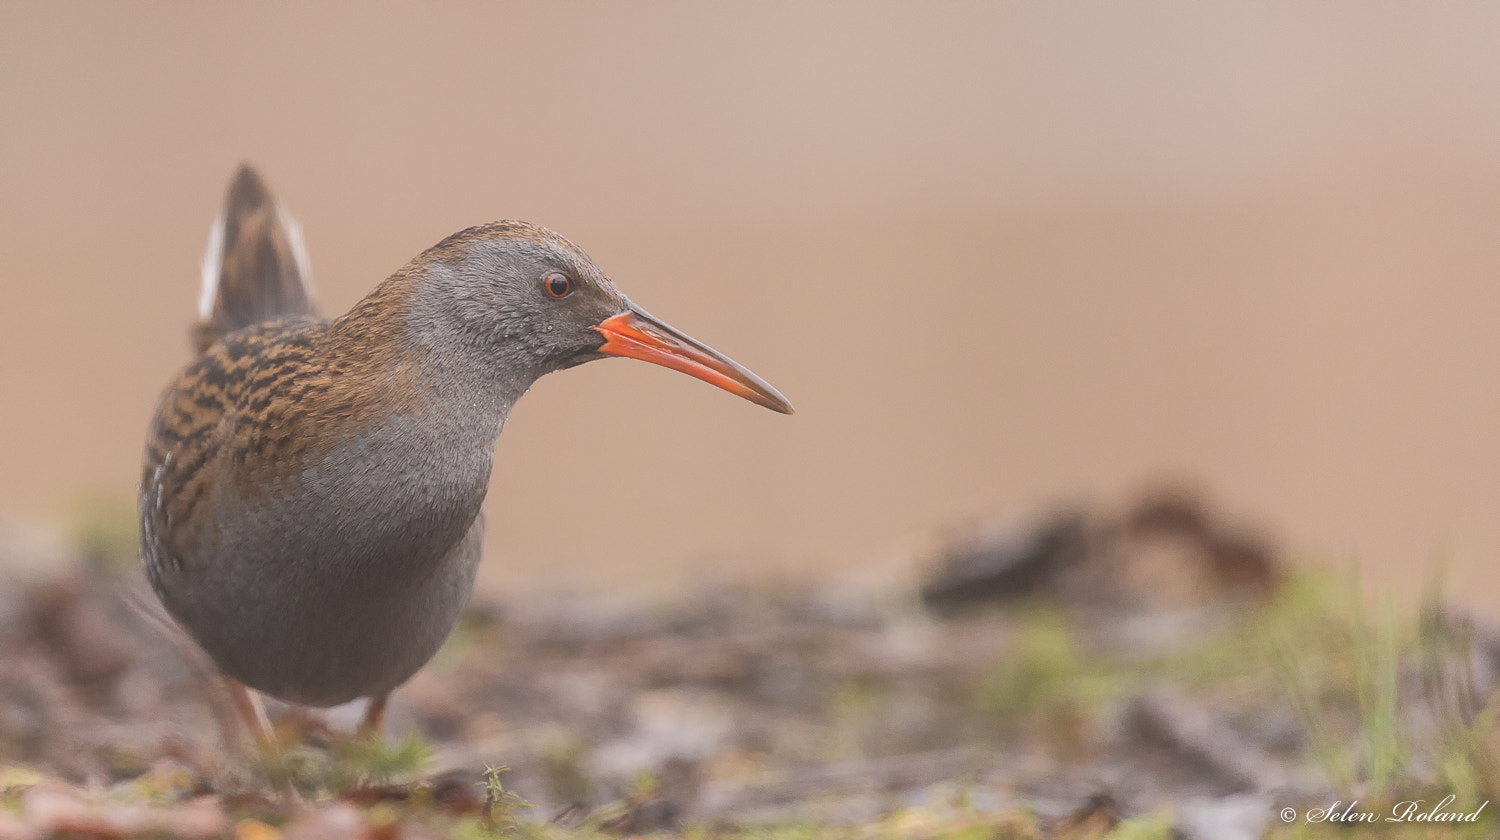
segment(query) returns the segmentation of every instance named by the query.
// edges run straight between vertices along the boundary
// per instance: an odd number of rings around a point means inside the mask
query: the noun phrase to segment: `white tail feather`
[[[199,303],[199,318],[206,320],[212,318],[222,267],[225,233],[225,218],[222,210],[216,218],[211,229],[209,240],[201,262],[201,279]]]
[[[275,206],[276,217],[285,232],[287,240],[292,250],[302,284],[307,296],[310,301],[316,300],[313,290],[309,255],[307,249],[301,223],[278,201]]]

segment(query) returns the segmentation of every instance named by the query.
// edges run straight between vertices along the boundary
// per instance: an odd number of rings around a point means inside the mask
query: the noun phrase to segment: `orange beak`
[[[718,352],[676,330],[631,304],[631,308],[625,312],[608,318],[593,328],[605,337],[605,343],[597,352],[638,359],[667,367],[700,379],[762,406],[784,414],[793,414],[793,407],[776,389],[750,371]]]

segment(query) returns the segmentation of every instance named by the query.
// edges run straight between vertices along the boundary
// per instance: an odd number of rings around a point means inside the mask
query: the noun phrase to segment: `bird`
[[[686,373],[771,410],[791,415],[793,407],[775,388],[734,361],[649,314],[626,297],[583,250],[543,226],[517,220],[481,224],[448,236],[393,273],[344,314],[327,319],[316,311],[301,229],[247,164],[236,171],[204,255],[193,361],[167,386],[148,429],[139,499],[140,547],[145,576],[166,612],[211,659],[252,732],[269,736],[261,694],[303,710],[368,699],[359,731],[381,731],[389,695],[425,665],[451,632],[472,591],[484,536],[483,507],[499,435],[511,409],[540,376],[608,356],[639,359]]]

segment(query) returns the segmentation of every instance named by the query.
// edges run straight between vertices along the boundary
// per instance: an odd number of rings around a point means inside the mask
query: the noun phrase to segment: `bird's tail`
[[[274,199],[258,174],[249,165],[242,165],[231,182],[224,207],[214,223],[202,264],[202,285],[199,304],[199,318],[193,336],[196,349],[200,354],[224,334],[257,323],[291,315],[316,313],[309,286],[310,272],[300,226]]]

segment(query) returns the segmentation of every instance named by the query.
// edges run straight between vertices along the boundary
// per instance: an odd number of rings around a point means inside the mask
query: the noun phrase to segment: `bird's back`
[[[233,450],[266,437],[273,448],[287,444],[273,435],[252,435],[246,424],[266,412],[248,412],[250,388],[267,385],[267,375],[296,376],[298,367],[315,358],[314,347],[326,323],[316,315],[307,283],[307,262],[297,223],[276,203],[257,172],[243,165],[232,179],[224,205],[214,222],[203,261],[199,316],[191,337],[196,358],[167,389],[149,429],[142,482],[141,521],[143,562],[152,582],[159,585],[165,569],[193,561],[193,545],[202,535],[200,508],[209,498],[215,475],[214,465],[225,455],[244,458]],[[273,462],[283,452],[263,451],[259,460]]]
[[[307,345],[315,334],[319,320],[308,287],[309,270],[298,224],[272,197],[260,176],[249,165],[242,165],[232,178],[224,204],[213,225],[203,259],[199,314],[192,338],[196,358],[165,393],[148,435],[141,515],[144,553],[149,573],[171,540],[170,527],[184,527],[189,509],[203,493],[208,471],[204,468],[224,442],[226,419],[235,415],[253,378],[277,369],[286,370],[287,364],[267,366],[260,357],[291,362],[308,358]],[[222,339],[237,331],[244,331],[226,344]]]

